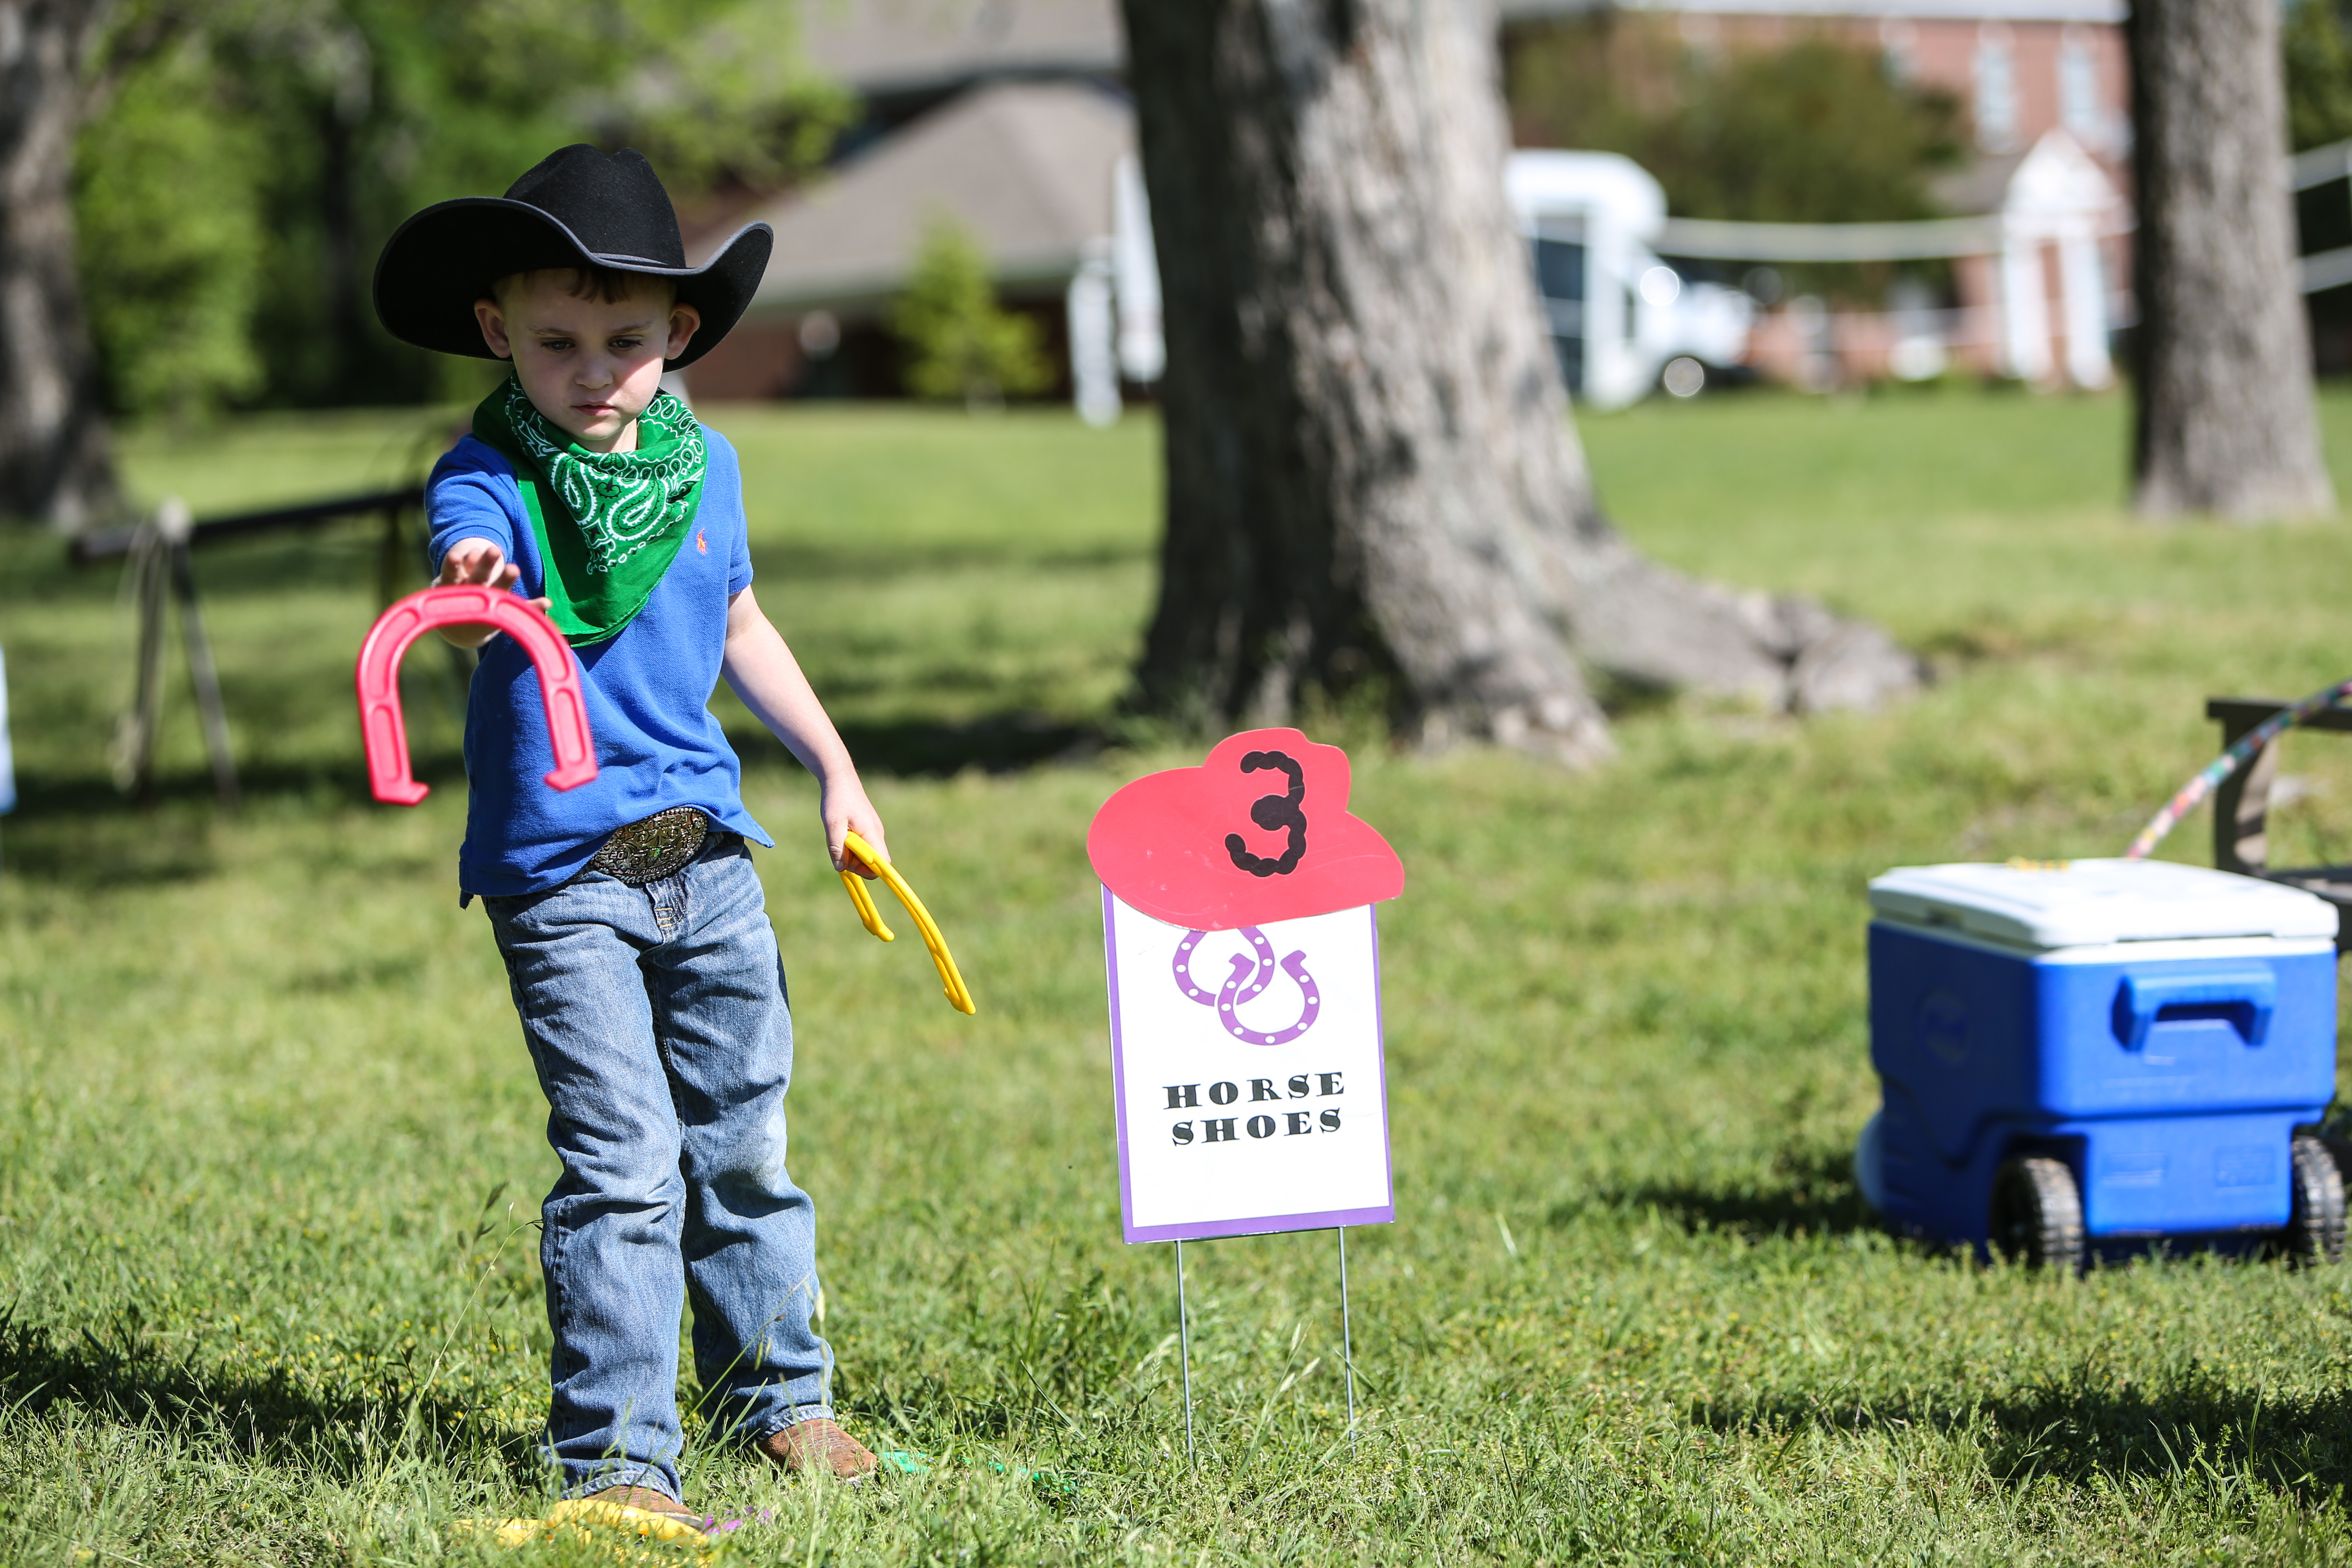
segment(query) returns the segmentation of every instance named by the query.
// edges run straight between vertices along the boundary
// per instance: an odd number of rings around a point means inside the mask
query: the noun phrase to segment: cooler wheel
[[[2074,1177],[2064,1162],[2044,1156],[2025,1156],[2007,1161],[1995,1174],[1990,1208],[1990,1238],[1995,1253],[2034,1268],[2055,1268],[2073,1275],[2083,1268],[2085,1247],[2082,1205]],[[2341,1191],[2339,1184],[2337,1237],[2341,1237]]]
[[[2285,1241],[2290,1260],[2297,1266],[2341,1261],[2346,1232],[2346,1194],[2343,1175],[2333,1151],[2319,1136],[2300,1132],[2292,1141],[2294,1190]]]

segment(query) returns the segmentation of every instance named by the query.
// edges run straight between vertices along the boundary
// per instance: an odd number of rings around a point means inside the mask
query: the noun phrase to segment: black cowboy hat
[[[373,300],[380,321],[394,336],[421,348],[492,359],[473,310],[500,276],[536,269],[593,266],[674,280],[678,301],[697,308],[702,321],[683,354],[665,365],[674,370],[691,364],[722,340],[750,303],[772,250],[773,232],[764,222],[747,225],[700,268],[688,268],[676,213],[657,175],[643,155],[629,148],[609,155],[583,143],[552,153],[518,179],[502,198],[469,197],[439,203],[408,218],[386,244],[373,277]]]

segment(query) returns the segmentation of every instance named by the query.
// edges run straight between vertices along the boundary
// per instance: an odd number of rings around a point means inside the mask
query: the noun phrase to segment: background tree
[[[2128,25],[2134,79],[2135,162],[2138,225],[2135,247],[2138,308],[2135,505],[2145,514],[2210,512],[2240,519],[2332,512],[2334,489],[2321,458],[2312,391],[2308,331],[2297,272],[2285,166],[2287,129],[2281,66],[2280,9],[2275,0],[2135,0]]]
[[[1773,222],[1899,221],[1940,216],[1928,190],[1933,174],[1958,164],[1966,151],[1964,111],[1949,93],[1894,79],[1878,54],[1827,37],[1801,37],[1780,47],[1696,52],[1665,17],[1613,10],[1521,29],[1514,37],[1507,90],[1513,131],[1519,144],[1618,152],[1633,159],[1664,185],[1671,211],[1690,217]]]
[[[729,181],[773,185],[818,161],[847,113],[847,100],[799,64],[794,0],[22,0],[0,7],[0,515],[76,522],[114,505],[104,411],[197,414],[224,404],[390,403],[448,395],[479,375],[388,340],[367,304],[369,276],[381,241],[409,211],[445,196],[498,190],[554,146],[579,140],[643,148],[683,199]]]
[[[1500,178],[1507,146],[1489,5],[1473,0],[1123,0],[1163,291],[1167,504],[1160,593],[1138,677],[1148,706],[1208,722],[1286,719],[1307,692],[1386,679],[1401,718],[1428,744],[1469,733],[1581,763],[1612,746],[1583,666],[1631,685],[1739,690],[1791,708],[1865,705],[1916,684],[1918,667],[1879,634],[1795,599],[1736,595],[1664,570],[1633,552],[1599,516]]]
[[[1041,349],[1038,324],[1031,318],[1003,310],[997,301],[984,255],[968,232],[950,219],[940,218],[930,224],[892,320],[893,330],[908,350],[908,386],[919,398],[963,401],[969,408],[1000,405],[1005,397],[1030,395],[1048,389],[1055,375]]]
[[[2290,143],[2297,151],[2352,138],[2352,38],[2337,0],[2295,0],[2286,7],[2283,22],[2283,47]]]
[[[224,102],[220,72],[201,37],[181,36],[163,45],[152,65],[121,80],[105,110],[83,129],[75,156],[80,284],[112,404],[126,414],[165,412],[184,420],[262,390],[264,364],[253,341],[265,231],[254,170],[268,153],[255,127]]]
[[[300,405],[415,400],[471,388],[476,370],[394,343],[375,326],[367,299],[373,258],[392,228],[415,208],[447,196],[498,191],[556,145],[580,140],[643,149],[683,200],[728,179],[772,184],[823,155],[846,102],[798,64],[795,5],[782,0],[129,0],[175,28],[184,47],[143,60],[107,116],[133,117],[154,78],[203,76],[173,84],[173,101],[201,103],[207,121],[267,155],[210,163],[197,184],[242,184],[241,203],[260,212],[262,243],[250,263],[250,297],[268,301],[246,335],[263,369],[262,401]],[[159,234],[205,222],[200,201],[111,187],[138,178],[119,162],[91,160],[83,198],[140,214]],[[154,309],[199,312],[209,304],[194,274],[184,274]],[[110,387],[133,384],[126,343],[100,339]]]
[[[1507,31],[1507,96],[1514,138],[1520,145],[1620,152],[1657,178],[1677,216],[1763,222],[1834,223],[1916,220],[1943,216],[1929,188],[1934,176],[1960,163],[1967,153],[1966,114],[1951,93],[1893,78],[1881,54],[1826,35],[1802,34],[1780,47],[1696,51],[1668,16],[1604,8],[1578,17],[1517,24]],[[1789,289],[1878,300],[1900,272],[1948,287],[1948,264],[1794,264],[1779,268]]]
[[[116,482],[75,275],[76,251],[70,193],[74,135],[81,116],[84,69],[104,21],[104,0],[21,0],[0,12],[0,515],[71,526],[113,508]]]

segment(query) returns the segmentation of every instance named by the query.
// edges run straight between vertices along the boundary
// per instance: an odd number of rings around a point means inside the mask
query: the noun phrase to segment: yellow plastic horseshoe
[[[888,885],[914,920],[944,984],[947,998],[957,1010],[970,1016],[977,1013],[975,1005],[940,931],[920,899],[889,862],[878,855],[854,829],[845,836],[845,851],[873,869]],[[884,942],[894,941],[896,936],[883,921],[866,884],[866,879],[845,868],[838,872],[866,929]]]

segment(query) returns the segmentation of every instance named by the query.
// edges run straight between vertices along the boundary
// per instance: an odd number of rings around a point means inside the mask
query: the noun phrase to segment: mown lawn
[[[2148,528],[2119,511],[2125,405],[1955,393],[1853,401],[1723,397],[1585,423],[1604,500],[1649,549],[1723,579],[1821,593],[1930,653],[1941,681],[1899,712],[1798,722],[1696,701],[1626,715],[1615,766],[1572,776],[1506,754],[1396,755],[1356,732],[1357,809],[1400,848],[1410,884],[1381,919],[1399,1222],[1349,1237],[1362,1429],[1347,1444],[1328,1234],[1188,1247],[1202,1459],[1184,1464],[1171,1254],[1118,1241],[1097,891],[1082,852],[1087,820],[1120,781],[1199,754],[1089,744],[1119,689],[1150,591],[1157,447],[1146,420],[1098,436],[1060,416],[720,409],[750,479],[761,595],[866,758],[900,860],[942,919],[982,1009],[951,1014],[915,946],[866,938],[814,844],[813,790],[734,707],[751,805],[783,845],[761,858],[797,1002],[794,1173],[819,1201],[829,1331],[852,1426],[932,1468],[858,1492],[782,1484],[727,1450],[688,1455],[688,1500],[751,1521],[724,1550],[740,1563],[1700,1562],[2290,1562],[2352,1559],[2352,1271],[2155,1258],[2064,1281],[1936,1255],[1882,1236],[1854,1196],[1845,1154],[1874,1098],[1863,1021],[1863,883],[1901,862],[2112,853],[2214,746],[2208,692],[2299,693],[2352,672],[2352,537],[2343,526]],[[454,897],[462,782],[432,659],[413,671],[412,732],[435,795],[413,813],[366,803],[349,705],[349,659],[373,609],[373,539],[356,529],[209,552],[198,562],[250,800],[233,822],[211,808],[194,721],[175,684],[157,806],[121,804],[105,755],[131,661],[111,572],[68,572],[49,539],[0,538],[0,608],[24,806],[0,828],[0,1556],[32,1563],[468,1560],[451,1521],[530,1507],[547,1341],[530,1224],[553,1163],[488,932]],[[432,422],[407,416],[274,420],[127,443],[136,484],[209,510],[392,479]],[[2352,843],[2352,745],[2293,741],[2284,858]],[[2352,485],[2352,399],[2326,406],[2339,477]],[[566,1545],[500,1561],[614,1560]],[[2166,852],[2203,858],[2201,816]]]

